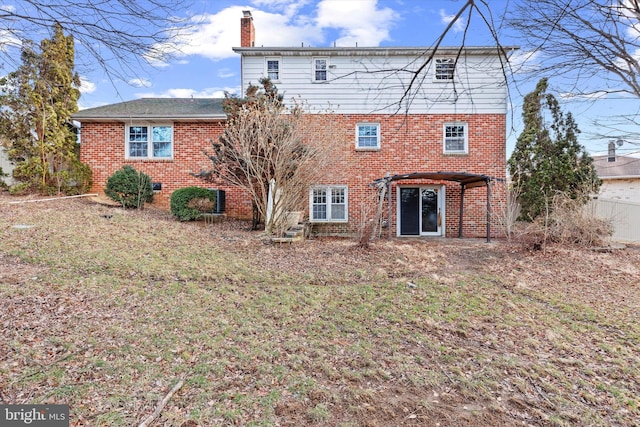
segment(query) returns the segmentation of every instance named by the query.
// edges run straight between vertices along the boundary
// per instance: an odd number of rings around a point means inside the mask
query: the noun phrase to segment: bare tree
[[[226,108],[228,117],[225,129],[219,140],[212,143],[213,152],[207,154],[213,163],[213,169],[196,175],[209,180],[221,180],[246,191],[250,196],[258,217],[264,219],[266,234],[280,234],[284,232],[291,212],[302,211],[310,188],[324,176],[326,166],[331,154],[331,114],[312,114],[301,101],[290,107],[285,107],[277,90],[268,79],[261,79],[264,91],[251,84],[247,90],[247,97],[242,99],[227,97]]]
[[[498,50],[504,51],[505,28],[511,28],[509,38],[520,46],[521,52],[517,57],[518,61],[502,62],[506,82],[508,76],[517,76],[517,81],[510,88],[518,91],[521,84],[529,81],[534,84],[542,77],[552,79],[557,91],[581,97],[590,102],[607,95],[617,93],[623,96],[640,97],[640,0],[509,0],[506,4],[498,5],[485,0],[465,0],[452,16],[449,24],[422,57],[417,58],[407,69],[394,71],[412,74],[402,97],[397,102],[398,112],[406,112],[414,98],[418,96],[421,85],[430,76],[426,72],[444,41],[454,28],[461,29],[462,39],[459,56],[464,54],[464,46],[471,43],[471,22],[480,21],[492,37]],[[621,115],[603,120],[603,131],[633,138],[620,130],[638,124],[635,115]]]
[[[640,16],[640,0],[518,0],[509,17],[510,26],[516,30],[523,43],[523,49],[536,55],[535,80],[539,79],[541,75],[552,78],[573,94],[590,96],[614,93],[626,93],[640,98],[640,66],[638,62],[640,51],[640,31],[638,27]]]
[[[58,25],[75,40],[78,59],[83,61],[87,66],[96,64],[106,72],[108,77],[126,78],[139,75],[141,66],[167,60],[174,47],[172,43],[176,36],[187,30],[187,21],[176,17],[174,11],[187,9],[187,0],[148,0],[142,1],[120,0],[96,0],[92,1],[58,0],[54,2],[47,0],[22,0],[10,5],[0,6],[0,59],[6,68],[11,68],[20,61],[19,51],[25,41],[49,37],[50,29]]]

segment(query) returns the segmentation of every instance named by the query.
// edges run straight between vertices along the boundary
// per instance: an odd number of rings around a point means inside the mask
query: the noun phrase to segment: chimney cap
[[[251,18],[252,16],[251,12],[250,10],[247,10],[243,11],[243,16],[246,18]]]

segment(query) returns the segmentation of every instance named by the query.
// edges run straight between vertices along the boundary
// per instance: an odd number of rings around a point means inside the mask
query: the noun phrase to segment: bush
[[[7,190],[9,187],[5,181],[4,182],[4,178],[9,177],[9,174],[5,173],[2,168],[1,166],[0,168],[0,190]]]
[[[70,163],[68,170],[62,171],[61,174],[62,187],[61,188],[62,192],[68,195],[74,195],[83,194],[90,190],[92,186],[92,172],[90,168],[87,164],[83,163],[78,160],[75,160]]]
[[[9,194],[12,195],[24,195],[29,194],[30,190],[31,190],[30,185],[30,183],[21,182],[16,184],[9,187]]]
[[[216,202],[216,192],[199,187],[192,187],[187,187],[174,191],[171,196],[170,203],[171,213],[181,221],[188,221],[200,218],[203,213],[212,212]]]
[[[153,192],[151,180],[149,176],[142,172],[138,173],[133,167],[126,165],[108,178],[105,193],[108,197],[117,202],[122,204],[123,208],[142,208],[145,202],[152,202],[153,198]]]
[[[536,249],[544,249],[548,243],[589,247],[604,245],[613,232],[612,222],[596,217],[594,213],[588,209],[581,200],[576,200],[565,194],[559,193],[553,198],[551,206],[547,209],[548,213],[541,215],[531,223],[517,225],[514,235],[515,239],[526,245],[530,245]]]

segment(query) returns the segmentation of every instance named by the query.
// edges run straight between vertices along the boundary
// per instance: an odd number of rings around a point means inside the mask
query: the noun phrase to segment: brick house
[[[498,212],[504,201],[503,183],[506,177],[506,127],[507,89],[502,66],[507,53],[494,47],[439,48],[436,53],[424,48],[356,47],[256,47],[253,20],[250,12],[244,12],[241,22],[241,46],[233,49],[241,56],[242,93],[263,76],[269,76],[287,102],[295,97],[320,110],[331,106],[334,160],[327,168],[326,179],[309,189],[308,218],[317,233],[353,234],[365,220],[362,216],[377,191],[383,199],[384,220],[390,236],[483,236],[497,233],[497,228],[490,229],[488,210]],[[212,186],[190,175],[212,165],[202,153],[220,133],[225,119],[219,99],[141,99],[80,111],[73,118],[82,123],[81,160],[89,164],[94,172],[95,191],[103,190],[107,177],[126,163],[144,171],[162,186],[157,195],[158,203],[166,204],[171,192],[187,185]],[[250,214],[250,203],[242,193],[219,183],[215,187],[225,189],[227,196],[226,214],[247,218]],[[496,224],[495,214],[490,222]]]

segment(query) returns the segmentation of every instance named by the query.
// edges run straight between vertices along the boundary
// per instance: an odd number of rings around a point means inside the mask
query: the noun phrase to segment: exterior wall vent
[[[216,202],[213,211],[213,213],[217,214],[221,214],[225,212],[226,207],[225,204],[226,204],[225,191],[220,189],[210,188],[209,190],[214,192],[216,195]]]

